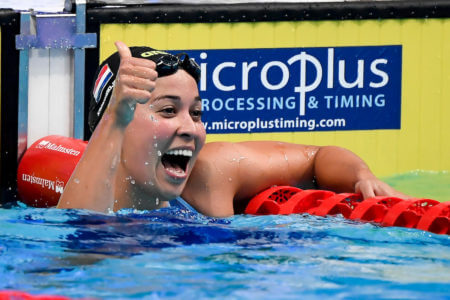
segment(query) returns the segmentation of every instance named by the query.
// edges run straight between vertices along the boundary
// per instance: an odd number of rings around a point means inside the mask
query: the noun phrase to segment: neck
[[[151,210],[160,208],[168,206],[167,200],[157,193],[152,193],[148,187],[144,187],[135,181],[132,177],[127,174],[123,175],[123,172],[118,172],[115,182],[115,188],[114,211],[116,211],[125,208],[131,208],[141,210]]]

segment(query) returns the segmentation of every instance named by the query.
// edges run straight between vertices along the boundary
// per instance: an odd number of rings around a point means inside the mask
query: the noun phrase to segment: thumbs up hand
[[[130,50],[126,44],[118,40],[115,44],[120,56],[120,64],[116,78],[114,90],[110,105],[110,108],[117,118],[117,124],[125,128],[133,118],[137,103],[145,104],[150,99],[151,93],[155,87],[155,81],[158,75],[156,71],[156,64],[150,60],[141,58],[133,57]]]

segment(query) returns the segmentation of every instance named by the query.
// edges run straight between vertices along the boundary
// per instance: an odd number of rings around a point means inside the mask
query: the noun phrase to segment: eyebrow
[[[162,95],[158,97],[152,102],[156,102],[162,99],[169,99],[177,101],[181,101],[181,98],[179,96],[171,95]],[[194,99],[195,101],[199,101],[201,102],[202,100],[200,96],[196,96]]]

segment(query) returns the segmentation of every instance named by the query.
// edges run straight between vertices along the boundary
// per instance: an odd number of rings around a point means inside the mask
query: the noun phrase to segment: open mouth
[[[181,177],[186,175],[187,167],[189,161],[192,157],[193,153],[192,150],[182,149],[176,149],[174,150],[169,150],[168,152],[164,153],[161,159],[163,165],[166,170],[172,175],[177,177]]]

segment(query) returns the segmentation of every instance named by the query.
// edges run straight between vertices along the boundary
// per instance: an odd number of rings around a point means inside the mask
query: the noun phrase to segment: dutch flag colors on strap
[[[94,94],[95,101],[98,102],[98,100],[104,88],[109,81],[113,74],[108,65],[109,64],[105,64],[102,68],[95,83],[94,90],[93,94]]]

